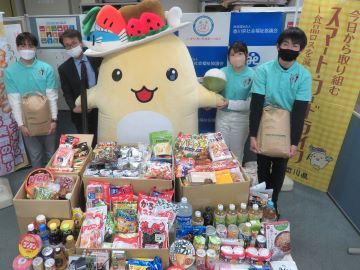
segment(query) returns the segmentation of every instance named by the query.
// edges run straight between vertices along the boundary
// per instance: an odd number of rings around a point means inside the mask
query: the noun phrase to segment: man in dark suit
[[[68,29],[60,36],[60,43],[62,44],[70,58],[60,65],[58,69],[59,74],[64,97],[71,111],[71,118],[79,133],[83,133],[82,126],[81,106],[75,106],[75,100],[81,95],[81,78],[83,75],[89,89],[97,83],[98,72],[102,59],[103,58],[96,58],[88,57],[83,54],[83,46],[81,33],[78,30]],[[98,115],[98,109],[94,109],[88,112],[88,123],[89,133],[94,135],[94,143],[96,143],[97,137]]]

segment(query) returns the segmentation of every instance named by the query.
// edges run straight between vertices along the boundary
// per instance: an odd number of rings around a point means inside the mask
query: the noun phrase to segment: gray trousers
[[[50,134],[52,135],[36,136],[29,136],[31,137],[23,136],[23,137],[28,154],[29,157],[33,168],[41,168],[45,167],[47,163],[51,158],[54,152],[55,152],[55,148],[56,134]]]

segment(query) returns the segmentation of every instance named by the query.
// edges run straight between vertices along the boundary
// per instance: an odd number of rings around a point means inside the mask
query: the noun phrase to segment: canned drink
[[[220,254],[220,258],[225,262],[229,262],[227,263],[231,262],[231,261],[233,257],[233,250],[231,246],[222,246],[221,249]]]
[[[206,269],[206,251],[203,249],[198,249],[196,253],[196,269],[201,270]]]
[[[33,259],[32,264],[33,270],[44,270],[44,262],[43,258],[39,257],[37,257]]]
[[[216,266],[216,254],[215,250],[209,249],[208,249],[206,253],[207,257],[206,258],[206,269],[210,270],[214,270]]]
[[[259,248],[266,248],[266,237],[262,235],[257,235],[256,240],[256,247]]]
[[[217,235],[221,238],[226,238],[227,236],[227,230],[225,225],[221,224],[220,224],[216,226],[216,231]]]
[[[256,248],[254,247],[250,247],[246,249],[246,254],[247,262],[251,264],[255,264],[257,262],[258,252]]]
[[[52,258],[50,258],[46,260],[44,266],[45,264],[45,270],[56,270],[55,264],[55,260]]]
[[[245,258],[245,252],[243,247],[239,246],[233,248],[234,257],[236,258],[236,262],[241,264],[242,263],[244,262]]]
[[[214,226],[209,225],[207,226],[206,227],[206,235],[207,237],[211,236],[215,236],[216,234],[216,230]]]
[[[239,234],[239,230],[237,226],[233,224],[232,224],[228,226],[227,237],[231,239],[238,239]]]
[[[48,246],[46,248],[45,246],[41,252],[43,259],[46,260],[54,257],[54,249],[52,247]]]

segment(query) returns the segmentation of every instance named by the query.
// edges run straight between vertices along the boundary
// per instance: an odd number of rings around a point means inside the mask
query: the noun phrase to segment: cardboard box
[[[231,203],[238,205],[243,202],[248,202],[249,193],[250,185],[250,180],[242,168],[240,167],[246,181],[245,182],[241,182],[225,184],[214,184],[192,185],[185,186],[180,179],[176,179],[175,183],[176,185],[176,194],[177,192],[176,200],[179,201],[182,197],[186,197],[191,205],[192,203],[193,210],[199,210],[203,211],[207,205],[208,206],[215,208],[218,204],[222,204],[226,207]]]
[[[89,177],[83,177],[84,191],[84,195],[86,199],[86,189],[90,180],[101,181],[112,184],[113,185],[117,185],[119,186],[131,184],[133,188],[134,193],[145,192],[143,193],[149,194],[154,186],[155,187],[159,190],[170,189],[174,188],[173,187],[173,181],[171,180],[146,179],[126,178],[115,178],[97,177],[93,177],[87,176]]]
[[[136,258],[153,258],[156,256],[160,257],[162,261],[162,265],[165,267],[169,267],[169,249],[165,248],[161,249],[120,249],[125,251],[126,253],[126,257],[127,259]],[[77,240],[76,245],[76,254],[81,255],[82,255],[85,249],[84,248],[80,248],[80,236]],[[115,250],[121,250],[119,249],[112,249],[102,248],[98,250],[106,250],[110,251]]]
[[[76,179],[71,198],[70,200],[40,200],[26,199],[26,193],[25,188],[23,183],[15,196],[13,200],[14,205],[18,223],[19,229],[21,233],[25,233],[27,230],[27,225],[35,220],[36,216],[40,214],[44,214],[47,219],[55,218],[64,219],[72,219],[72,207],[79,207],[79,201],[81,184],[81,180],[79,176],[73,174],[72,176]],[[63,174],[54,174],[57,175],[65,175]]]
[[[91,147],[94,136],[93,134],[66,134],[69,135],[74,136],[79,138],[80,139],[80,143],[82,142],[86,142],[90,149],[89,153],[84,162],[83,165],[79,171],[67,172],[57,172],[52,170],[52,168],[51,164],[52,164],[55,157],[56,151],[55,153],[51,158],[46,167],[48,169],[54,173],[60,173],[63,175],[74,175],[72,174],[82,175],[84,172],[88,164],[92,158],[92,149]]]

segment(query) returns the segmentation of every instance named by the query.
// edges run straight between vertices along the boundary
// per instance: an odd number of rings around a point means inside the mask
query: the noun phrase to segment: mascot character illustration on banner
[[[109,5],[93,8],[84,19],[84,43],[89,49],[84,53],[88,56],[99,56],[104,57],[99,73],[98,84],[87,91],[88,109],[99,108],[99,141],[115,141],[122,143],[147,142],[149,132],[160,130],[170,130],[174,136],[179,132],[190,133],[198,133],[198,107],[222,107],[225,103],[223,97],[213,92],[209,91],[198,82],[192,60],[185,44],[173,33],[189,23],[181,23],[182,10],[176,6],[165,13],[158,0],[145,0],[139,4],[127,6],[117,9]],[[80,105],[80,97],[75,104]]]

